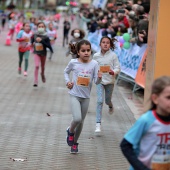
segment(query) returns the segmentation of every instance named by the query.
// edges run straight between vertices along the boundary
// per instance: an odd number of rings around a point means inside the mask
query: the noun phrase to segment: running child
[[[21,74],[22,70],[22,66],[23,56],[25,59],[25,65],[24,72],[24,76],[27,76],[28,75],[27,72],[29,60],[29,58],[31,46],[30,39],[31,41],[32,34],[30,26],[30,23],[24,23],[23,25],[23,29],[19,31],[19,33],[17,35],[17,42],[19,42],[18,50],[19,56],[19,62],[18,73]]]
[[[50,40],[51,45],[54,51],[54,48],[55,42],[57,38],[57,33],[55,28],[54,30],[54,26],[52,22],[51,22],[48,24],[47,33]],[[51,61],[52,57],[52,52],[50,52],[49,60],[50,59]]]
[[[35,65],[34,76],[34,85],[32,86],[37,87],[38,85],[38,77],[39,67],[41,63],[41,74],[42,82],[44,83],[46,82],[45,73],[45,65],[47,52],[46,48],[49,48],[52,53],[53,51],[53,50],[50,43],[50,40],[47,34],[46,29],[44,22],[39,22],[37,25],[37,33],[35,33],[32,37],[31,42],[34,48],[34,61]]]
[[[65,80],[66,82],[66,86],[68,87],[70,96],[70,106],[73,118],[70,125],[67,129],[67,144],[72,147],[71,148],[71,152],[69,153],[78,153],[78,143],[77,143],[83,127],[84,120],[86,116],[88,109],[90,98],[90,94],[93,80],[96,84],[100,83],[102,76],[100,72],[99,73],[98,63],[95,61],[90,59],[91,53],[91,46],[90,42],[86,40],[81,40],[83,41],[79,41],[76,45],[72,45],[71,48],[72,53],[77,54],[77,58],[75,59],[71,59],[71,60],[67,66],[64,71]],[[72,70],[73,74],[72,80],[70,80],[69,75]]]
[[[150,99],[151,103],[151,106],[147,112],[142,115],[125,135],[122,141],[120,146],[122,151],[124,155],[131,165],[131,170],[170,170],[170,76],[164,76],[159,78],[154,81],[151,90],[151,95]]]
[[[102,112],[104,97],[105,99],[105,103],[108,105],[109,109],[109,113],[111,114],[114,112],[114,108],[111,100],[114,87],[115,78],[116,76],[120,71],[120,66],[117,55],[114,52],[115,47],[114,42],[117,40],[113,39],[112,39],[106,36],[105,36],[101,38],[100,43],[101,50],[98,52],[94,54],[93,59],[97,61],[99,65],[100,69],[100,70],[102,73],[103,74],[101,83],[97,85],[97,99],[96,118],[96,128],[95,132],[99,135],[101,132],[101,126]]]
[[[74,37],[70,40],[68,52],[67,50],[66,55],[67,56],[70,54],[71,50],[71,46],[70,45],[76,44],[78,42],[82,40],[85,36],[85,32],[83,30],[79,29],[75,28],[77,29],[75,29],[71,31],[71,36]],[[72,58],[76,58],[77,56],[75,54],[71,54],[72,56]]]
[[[15,14],[11,14],[10,18],[11,16],[11,19],[9,21],[9,31],[8,35],[11,36],[11,40],[13,40],[13,38],[15,30],[15,26],[17,23],[16,19],[15,18]]]

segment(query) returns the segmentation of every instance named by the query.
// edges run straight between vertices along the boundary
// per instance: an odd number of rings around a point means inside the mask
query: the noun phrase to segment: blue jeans
[[[102,112],[104,97],[104,92],[105,94],[105,102],[109,107],[113,107],[112,101],[111,101],[114,85],[115,84],[102,85],[104,84],[98,84],[97,87],[97,101],[96,116],[96,123],[101,123],[102,116]]]

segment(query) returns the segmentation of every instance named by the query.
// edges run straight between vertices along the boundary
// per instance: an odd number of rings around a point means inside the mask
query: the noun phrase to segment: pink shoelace
[[[69,141],[73,141],[74,139],[74,137],[73,136],[69,136]]]
[[[77,149],[77,145],[73,145],[72,147],[73,149]]]

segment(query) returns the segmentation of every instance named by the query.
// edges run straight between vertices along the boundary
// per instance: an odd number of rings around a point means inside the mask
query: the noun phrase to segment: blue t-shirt
[[[132,127],[125,135],[124,137],[127,141],[133,145],[133,148],[139,160],[149,168],[155,169],[159,169],[163,168],[163,170],[167,170],[170,166],[170,123],[165,122],[160,119],[157,115],[155,111],[150,110],[141,116]],[[133,166],[132,168],[131,166],[130,170],[134,170]]]

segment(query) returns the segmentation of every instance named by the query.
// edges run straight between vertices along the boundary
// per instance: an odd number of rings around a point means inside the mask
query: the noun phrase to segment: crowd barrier
[[[116,47],[117,48],[113,51],[117,54],[120,64],[121,68],[121,71],[117,78],[117,82],[115,83],[118,83],[120,79],[130,82],[132,85],[133,83],[133,92],[134,92],[141,88],[145,89],[145,79],[146,65],[147,45],[148,44],[143,44],[140,46],[139,46],[136,44],[130,44],[130,48],[129,49],[125,49],[121,47],[120,48],[120,44],[119,39],[123,37],[119,36],[116,36],[117,42],[115,43]],[[100,50],[100,46],[99,45],[102,34],[101,35],[102,30],[97,30],[97,31],[93,33],[89,33],[88,38],[92,45],[92,50],[95,51],[95,52]]]

